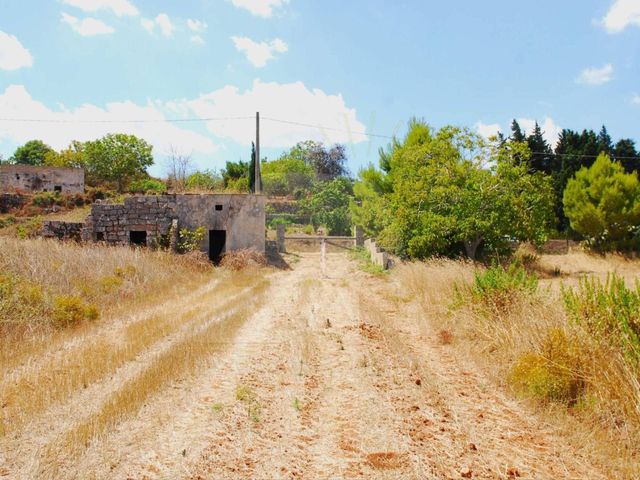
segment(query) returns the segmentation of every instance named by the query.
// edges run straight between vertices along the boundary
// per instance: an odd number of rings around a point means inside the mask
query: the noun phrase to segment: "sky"
[[[541,0],[533,2],[454,0],[126,0],[0,0],[0,155],[7,159],[22,143],[37,137],[59,151],[73,140],[86,141],[117,132],[136,134],[152,144],[156,163],[150,172],[162,177],[170,151],[190,156],[197,169],[221,169],[226,161],[248,160],[255,135],[255,113],[261,112],[261,156],[274,159],[297,142],[308,139],[346,145],[351,173],[377,160],[377,151],[394,135],[402,135],[410,118],[417,116],[437,128],[449,124],[469,127],[484,135],[507,131],[513,117],[529,130],[537,120],[552,145],[562,128],[598,130],[604,123],[614,140],[624,137],[640,142],[640,0]]]

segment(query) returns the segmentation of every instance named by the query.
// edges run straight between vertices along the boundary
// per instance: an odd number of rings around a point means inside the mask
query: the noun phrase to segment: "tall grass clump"
[[[538,288],[538,279],[535,274],[531,274],[517,261],[505,267],[495,263],[487,269],[481,270],[476,270],[472,284],[455,285],[458,300],[463,302],[469,299],[474,303],[487,307],[494,312],[500,313],[508,311],[514,304],[524,297],[535,294]]]
[[[629,361],[637,366],[640,361],[640,284],[636,283],[635,288],[628,288],[623,279],[614,273],[608,275],[604,283],[594,278],[581,278],[578,288],[562,288],[562,294],[566,311],[570,320],[587,330],[589,334],[621,349]]]

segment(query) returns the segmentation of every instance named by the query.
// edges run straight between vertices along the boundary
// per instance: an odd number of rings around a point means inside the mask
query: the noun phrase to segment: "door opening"
[[[226,240],[226,230],[209,230],[209,258],[213,263],[218,264],[224,251]]]
[[[130,231],[129,233],[130,245],[146,246],[147,244],[147,232],[145,231]]]

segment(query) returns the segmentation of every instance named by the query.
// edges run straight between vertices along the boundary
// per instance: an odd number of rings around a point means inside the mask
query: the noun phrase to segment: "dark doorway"
[[[58,185],[54,186],[54,192],[62,192],[62,187]]]
[[[221,256],[224,251],[226,240],[226,230],[209,230],[209,256],[210,260],[216,264],[218,264],[220,260]]]
[[[131,246],[132,245],[146,246],[147,244],[147,232],[145,231],[130,231],[129,236]]]

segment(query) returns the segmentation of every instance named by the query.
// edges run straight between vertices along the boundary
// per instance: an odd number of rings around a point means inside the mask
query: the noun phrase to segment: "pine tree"
[[[527,142],[532,153],[530,160],[530,169],[532,172],[539,171],[550,175],[552,163],[551,149],[544,138],[539,124],[536,121],[532,134],[527,137]]]
[[[516,120],[517,119],[513,119],[511,125],[511,133],[512,131],[510,138],[512,141],[518,142],[522,142],[526,141],[526,137],[524,133],[522,131],[520,126]]]
[[[622,164],[628,174],[629,173],[635,171],[640,172],[640,157],[639,159],[640,152],[636,152],[634,140],[630,139],[620,139],[615,145],[612,152],[614,159]]]
[[[597,138],[599,154],[602,153],[606,153],[607,155],[611,155],[613,149],[613,145],[612,140],[610,136],[607,131],[606,127],[603,124]]]

